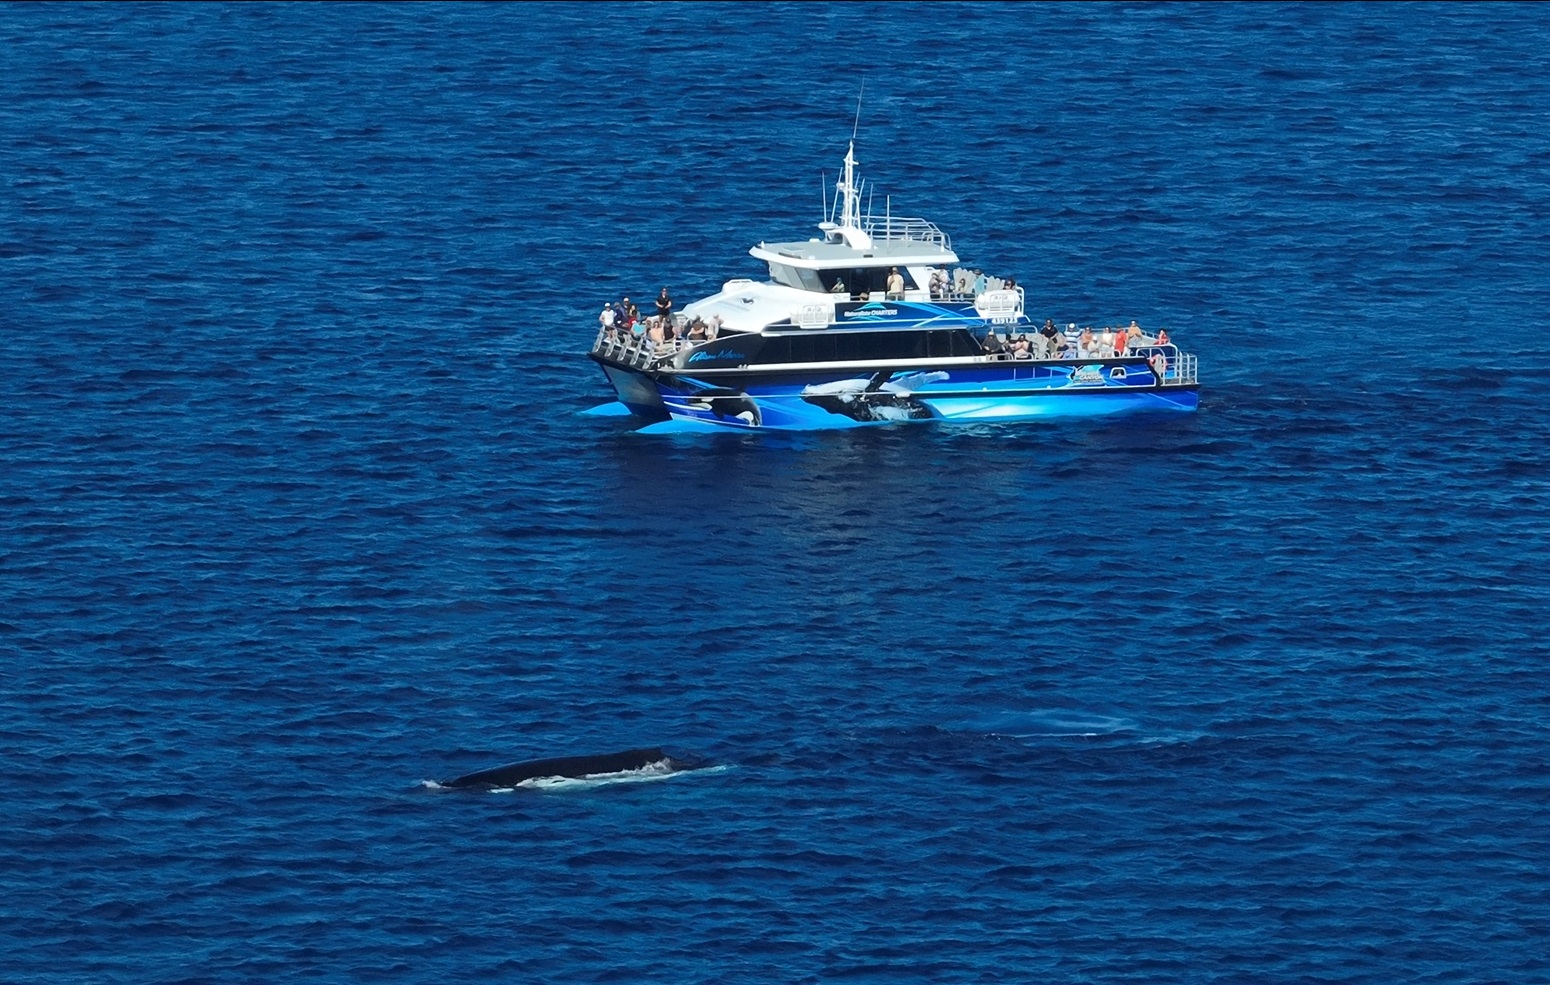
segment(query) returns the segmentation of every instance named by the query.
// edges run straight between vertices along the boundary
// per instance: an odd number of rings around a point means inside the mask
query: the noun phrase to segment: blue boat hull
[[[736,429],[789,430],[829,430],[911,421],[990,422],[1148,414],[1171,415],[1196,411],[1199,387],[1159,379],[1143,358],[1017,364],[1008,362],[930,369],[845,371],[824,375],[752,374],[735,378],[644,372],[610,364],[603,365],[621,400],[634,414],[652,421],[668,420]]]

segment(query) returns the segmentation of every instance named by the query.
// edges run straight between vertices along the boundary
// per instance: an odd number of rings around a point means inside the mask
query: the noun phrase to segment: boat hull
[[[1198,408],[1198,385],[1159,378],[1145,359],[1071,360],[1026,363],[1005,361],[969,365],[853,368],[828,372],[747,372],[698,375],[672,371],[645,371],[600,361],[622,402],[641,418],[654,421],[668,419],[738,429],[783,430],[833,430],[903,422],[991,422],[1191,413]]]

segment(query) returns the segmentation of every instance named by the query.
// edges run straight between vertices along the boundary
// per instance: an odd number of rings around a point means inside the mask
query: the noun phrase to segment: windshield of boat
[[[770,261],[769,266],[771,278],[776,283],[800,290],[812,292],[824,292],[826,289],[815,271],[807,269],[794,267]]]

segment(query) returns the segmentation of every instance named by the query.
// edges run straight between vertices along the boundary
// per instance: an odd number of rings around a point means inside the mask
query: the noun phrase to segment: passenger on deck
[[[1097,341],[1090,325],[1083,328],[1077,343],[1077,353],[1080,358],[1091,358],[1098,355],[1097,346]]]
[[[1024,360],[1033,358],[1030,344],[1026,336],[1020,334],[1011,344],[1011,352],[1014,359]]]
[[[666,286],[664,286],[655,302],[658,316],[667,324],[672,323],[673,301]]]
[[[660,321],[654,317],[647,320],[646,325],[646,335],[653,345],[653,348],[662,346],[665,341],[664,329]]]
[[[1125,355],[1127,346],[1127,331],[1122,328],[1117,330],[1113,334],[1113,355],[1117,357]]]
[[[933,298],[939,299],[945,297],[948,291],[948,281],[946,272],[941,269],[933,269],[930,278],[930,292]]]
[[[1045,350],[1045,358],[1058,358],[1065,344],[1064,336],[1057,330],[1052,320],[1047,319],[1044,326],[1039,332],[1039,337],[1044,340]]]
[[[599,316],[599,322],[606,337],[610,339],[615,338],[615,316],[613,308],[609,305],[605,303]]]
[[[976,270],[972,288],[972,293],[977,296],[985,292],[988,287],[988,278],[982,271]]]
[[[899,268],[895,267],[888,271],[888,301],[904,301],[904,275],[899,273]]]
[[[830,293],[841,294],[847,294],[848,292],[843,280],[837,278],[833,286],[830,290]]]
[[[1134,319],[1126,330],[1126,342],[1127,348],[1134,350],[1136,347],[1145,343],[1145,337]]]
[[[1006,349],[992,327],[985,337],[982,344],[985,352],[993,358],[1000,358]]]
[[[697,344],[707,340],[707,327],[704,320],[697,316],[689,323],[688,336],[687,334],[688,341],[692,344]]]
[[[632,328],[641,321],[641,317],[638,307],[627,297],[623,297],[623,303],[625,314],[626,326]]]
[[[1155,340],[1157,345],[1169,345],[1169,340],[1166,329],[1160,329]]]
[[[712,341],[716,340],[720,333],[723,323],[723,317],[719,314],[715,314],[707,327],[707,340]]]

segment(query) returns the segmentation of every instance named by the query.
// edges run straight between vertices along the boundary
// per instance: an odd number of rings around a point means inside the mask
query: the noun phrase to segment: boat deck
[[[1111,349],[1101,346],[1084,354],[1078,351],[1079,333],[1065,330],[1062,334],[1069,348],[1068,354],[1056,359],[1036,359],[1030,356],[1015,356],[1007,352],[984,354],[979,361],[989,364],[1071,363],[1105,359],[1162,356],[1165,361],[1165,380],[1168,385],[1198,385],[1198,364],[1196,355],[1180,351],[1173,343],[1139,345],[1117,357]],[[673,363],[678,354],[714,346],[716,339],[692,343],[687,340],[671,340],[658,344],[644,336],[636,336],[628,331],[610,333],[600,329],[591,351],[594,355],[628,367],[644,371],[671,372],[675,370]]]

